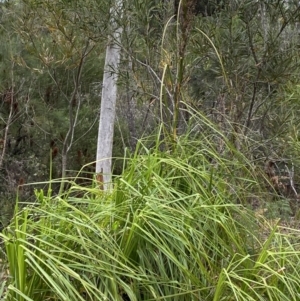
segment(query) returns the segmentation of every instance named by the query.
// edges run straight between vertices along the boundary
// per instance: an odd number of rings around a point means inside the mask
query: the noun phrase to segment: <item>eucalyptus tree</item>
[[[111,18],[110,22],[111,28],[111,33],[108,38],[105,61],[102,91],[100,117],[97,147],[97,156],[96,169],[97,179],[104,190],[109,189],[111,181],[112,154],[114,130],[114,123],[116,112],[117,91],[118,69],[121,52],[121,36],[123,29],[120,20],[122,18],[123,8],[123,0],[117,0],[111,9]]]

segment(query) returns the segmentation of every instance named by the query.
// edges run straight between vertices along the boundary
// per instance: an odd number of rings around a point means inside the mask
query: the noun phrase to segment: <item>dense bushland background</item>
[[[73,300],[178,300],[234,300],[280,300],[299,300],[296,263],[300,256],[295,228],[299,217],[300,164],[298,155],[300,148],[298,128],[300,103],[299,67],[299,35],[300,7],[297,1],[232,0],[220,1],[172,1],[140,0],[124,1],[122,15],[118,21],[123,28],[121,63],[118,72],[118,98],[114,142],[114,173],[115,188],[109,197],[102,193],[93,181],[105,49],[112,31],[109,24],[113,1],[88,0],[66,1],[11,0],[0,3],[0,134],[0,229],[11,222],[11,232],[4,234],[21,245],[22,252],[14,245],[6,244],[5,258],[9,257],[11,276],[16,277],[18,269],[23,268],[24,278],[16,280],[8,300],[23,300],[21,292],[33,300],[61,300],[65,298]],[[63,156],[67,156],[67,177],[69,184],[62,195],[58,195]],[[271,227],[281,218],[280,227],[289,225],[289,230]],[[13,216],[17,198],[19,211],[25,206],[25,210]],[[283,278],[285,268],[290,272],[290,278]],[[66,286],[73,295],[64,296]],[[62,280],[58,285],[53,274]]]

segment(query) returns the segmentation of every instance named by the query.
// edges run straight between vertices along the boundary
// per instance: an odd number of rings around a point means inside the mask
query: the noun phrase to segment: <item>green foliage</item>
[[[9,224],[15,192],[19,192],[20,199],[32,198],[33,185],[18,187],[21,179],[48,187],[48,193],[36,191],[34,202],[23,209],[19,208],[10,224],[1,235],[5,245],[9,271],[0,287],[0,297],[8,290],[6,300],[281,300],[299,300],[299,230],[282,228],[275,218],[299,217],[298,203],[299,177],[299,135],[298,131],[299,87],[298,6],[284,1],[229,1],[214,15],[205,17],[180,14],[172,20],[173,9],[168,1],[133,1],[125,3],[124,32],[122,39],[123,54],[119,77],[120,104],[114,144],[115,168],[114,191],[106,194],[99,190],[98,183],[91,181],[97,132],[96,127],[104,51],[111,30],[108,26],[110,1],[24,1],[1,5],[1,37],[8,43],[2,43],[0,60],[1,130],[9,123],[9,140],[0,145],[0,152],[7,145],[1,176],[1,207],[0,226]],[[291,174],[285,181],[297,191],[291,195],[262,172],[264,159],[284,161]],[[51,178],[61,178],[62,154],[69,145],[67,171],[70,187],[63,194],[55,195],[59,181],[42,182]],[[14,102],[19,110],[13,114],[12,124],[8,122],[12,107],[4,101],[11,90],[15,91]],[[157,123],[161,126],[154,137],[137,142],[140,136],[156,131]],[[72,139],[65,138],[77,115]],[[266,213],[267,220],[259,216],[258,212]],[[55,157],[50,155],[55,148],[59,149]]]
[[[36,193],[37,201],[16,214],[14,222],[2,233],[10,266],[11,281],[8,290],[7,300],[43,300],[47,298],[62,300],[225,300],[297,300],[299,288],[298,278],[299,246],[295,231],[291,229],[287,234],[282,234],[278,226],[268,225],[266,221],[241,205],[236,204],[238,196],[246,198],[259,188],[256,177],[246,159],[236,152],[231,161],[220,157],[212,142],[223,135],[214,130],[214,137],[209,137],[204,129],[198,140],[189,141],[191,137],[181,137],[175,149],[171,152],[161,151],[159,142],[151,150],[146,147],[147,141],[139,143],[135,153],[127,160],[122,175],[115,178],[113,191],[107,194],[100,190],[96,182],[88,188],[73,184],[67,194],[59,196],[44,195],[42,191]],[[233,153],[233,149],[223,136],[227,153]],[[203,128],[209,129],[210,123],[201,117]]]
[[[1,7],[5,13],[1,17],[1,37],[7,42],[1,45],[0,75],[1,79],[0,93],[1,99],[0,113],[1,121],[1,143],[0,150],[3,155],[3,164],[0,171],[2,182],[0,190],[3,199],[14,199],[18,184],[21,179],[26,183],[37,182],[49,179],[50,148],[56,149],[57,154],[54,160],[53,177],[62,177],[62,157],[66,144],[70,146],[68,170],[78,170],[86,163],[94,160],[95,147],[94,140],[97,134],[97,124],[99,101],[100,82],[102,77],[103,53],[103,35],[100,30],[104,30],[107,36],[108,3],[99,3],[99,1],[79,2],[66,4],[62,1],[20,1]],[[72,140],[65,138],[78,111]],[[21,196],[22,201],[32,196],[32,190],[25,187]],[[11,91],[13,101],[13,105],[5,101]],[[102,12],[105,17],[99,18],[91,12]],[[84,158],[80,157],[78,153],[85,153]],[[78,77],[79,66],[83,66]],[[8,136],[5,138],[6,125]],[[12,110],[12,119],[8,119]],[[69,171],[68,176],[75,175]]]
[[[195,25],[196,29],[193,33],[189,47],[191,55],[186,57],[191,63],[191,69],[190,88],[193,92],[194,104],[204,110],[216,120],[218,114],[225,114],[226,118],[235,128],[236,134],[241,136],[249,133],[259,131],[264,138],[272,136],[277,132],[279,125],[272,127],[269,119],[277,110],[277,101],[281,102],[284,97],[282,88],[294,78],[295,70],[298,70],[298,64],[299,48],[297,44],[295,23],[299,13],[297,8],[291,4],[287,9],[283,3],[275,5],[253,1],[240,2],[238,6],[233,3],[225,7],[224,11],[214,18],[198,18]],[[225,77],[218,57],[208,41],[198,33],[197,29],[203,30],[213,42],[220,55],[226,72]]]

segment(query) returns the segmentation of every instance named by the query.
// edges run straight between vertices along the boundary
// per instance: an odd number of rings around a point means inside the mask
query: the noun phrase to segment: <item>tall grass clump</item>
[[[223,139],[221,134],[216,131],[213,135],[204,132],[191,142],[190,137],[180,137],[172,151],[167,151],[158,144],[150,150],[140,141],[135,153],[127,160],[122,175],[114,179],[114,189],[108,193],[100,191],[97,186],[81,187],[73,184],[67,194],[56,196],[44,195],[42,191],[36,191],[37,202],[16,213],[13,221],[3,234],[10,271],[10,277],[6,300],[37,300],[130,300],[134,301],[151,300],[248,300],[277,300],[284,301],[299,300],[299,276],[300,249],[296,231],[291,229],[287,234],[282,234],[277,226],[269,226],[265,220],[256,216],[243,202],[248,196],[259,192],[259,184],[249,162],[239,154],[224,140],[225,151],[221,157],[214,146],[215,139]]]

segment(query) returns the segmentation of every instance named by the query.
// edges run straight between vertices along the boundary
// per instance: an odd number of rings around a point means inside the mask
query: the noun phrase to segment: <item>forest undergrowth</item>
[[[198,123],[202,129],[195,134],[192,129],[188,135],[179,137],[175,146],[167,140],[160,142],[161,132],[152,138],[140,140],[134,153],[125,155],[122,175],[114,177],[114,188],[110,191],[101,191],[96,180],[85,186],[76,184],[76,179],[71,180],[69,189],[62,195],[53,195],[50,182],[47,190],[35,189],[36,201],[21,208],[21,204],[17,204],[15,214],[11,222],[1,235],[7,272],[2,272],[2,284],[0,288],[3,300],[152,300],[299,300],[299,267],[300,251],[299,228],[281,224],[280,219],[264,217],[264,199],[259,207],[253,208],[253,201],[266,197],[266,186],[260,184],[265,172],[256,168],[228,142],[221,132],[214,130],[208,121],[199,117]],[[216,146],[222,139],[223,147],[222,157]],[[154,147],[148,149],[149,141],[156,141]]]

